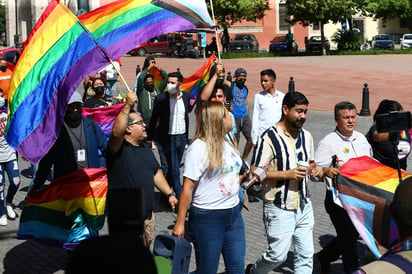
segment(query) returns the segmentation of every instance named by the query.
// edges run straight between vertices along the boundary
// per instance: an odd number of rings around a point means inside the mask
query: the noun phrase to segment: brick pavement
[[[0,272],[7,273],[64,273],[65,266],[69,257],[67,253],[59,248],[53,248],[40,245],[33,241],[23,241],[15,239],[19,220],[9,221],[9,225],[5,227],[0,227]],[[250,77],[248,83],[251,90],[259,90],[258,84],[253,85],[251,79],[256,78],[260,70],[269,66],[268,62],[282,64],[281,68],[289,66],[294,67],[293,72],[285,72],[277,68],[280,89],[287,91],[287,82],[284,78],[295,74],[297,90],[303,85],[306,92],[316,85],[310,81],[303,83],[303,76],[310,72],[302,63],[312,67],[316,71],[321,71],[318,67],[329,67],[329,71],[341,71],[348,68],[355,58],[343,55],[333,68],[329,58],[317,57],[297,58],[265,58],[265,60],[225,60],[226,67],[232,71],[238,66],[242,66],[248,69]],[[333,97],[329,96],[327,90],[317,92],[318,96],[309,95],[310,109],[305,128],[312,132],[316,144],[325,135],[334,128],[334,124],[331,109],[335,101],[340,100],[340,96],[346,95],[339,92],[333,92]],[[262,215],[262,201],[251,203],[249,211],[244,210],[243,213],[247,234],[246,264],[254,262],[266,248],[266,240],[263,228]],[[312,199],[315,217],[314,238],[315,252],[319,251],[323,245],[329,241],[334,235],[334,230],[323,207],[323,199],[325,190],[322,184],[311,183],[309,186]],[[175,215],[159,204],[157,195],[156,217],[156,234],[170,234],[175,220]],[[158,61],[168,71],[172,71],[179,64],[185,76],[190,75],[202,64],[202,60],[186,59],[171,59],[163,58]],[[410,64],[410,55],[397,60],[398,66],[384,65],[388,72],[382,73],[376,64],[377,60],[381,60],[380,56],[375,56],[369,60],[367,65],[362,61],[366,69],[369,65],[377,70],[376,74],[384,75],[389,74],[393,77],[396,73],[404,76],[408,75],[402,67]],[[143,58],[135,57],[122,58],[123,65],[122,69],[129,84],[132,86],[136,63],[143,64]],[[31,179],[27,177],[29,165],[25,162],[20,161],[22,176],[21,186],[13,202],[18,206],[26,195],[27,186]],[[278,269],[276,273],[293,273],[293,258],[290,252],[286,263]],[[372,122],[370,117],[358,117],[358,130],[365,133]],[[337,261],[332,267],[333,273],[340,273],[341,262]],[[191,271],[195,269],[194,255],[192,255],[190,269]],[[223,259],[221,261],[218,273],[224,273]],[[346,80],[345,85],[354,85],[350,78]],[[345,98],[355,102],[355,97],[350,97],[349,92]],[[314,273],[319,273],[319,266],[314,264]],[[360,241],[359,248],[363,253],[364,247]],[[107,234],[107,228],[104,227],[101,234]],[[258,66],[259,69],[251,70],[252,66]],[[325,97],[319,101],[316,97]],[[194,124],[192,121],[191,128],[192,133]],[[405,106],[408,101],[401,101]],[[242,137],[240,146],[244,145]],[[409,90],[405,86],[402,91]],[[192,70],[186,73],[184,69]],[[403,98],[408,99],[405,93]],[[20,215],[20,209],[16,210]]]

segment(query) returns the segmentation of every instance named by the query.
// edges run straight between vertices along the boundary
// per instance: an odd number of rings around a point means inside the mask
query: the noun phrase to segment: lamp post
[[[16,46],[19,42],[18,25],[18,15],[17,4],[17,0],[15,0],[15,22],[16,34],[14,36],[14,43]]]

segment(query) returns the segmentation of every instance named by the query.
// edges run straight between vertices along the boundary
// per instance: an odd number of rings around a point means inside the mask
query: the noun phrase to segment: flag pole
[[[71,16],[73,16],[75,19],[77,24],[82,27],[82,28],[86,33],[90,39],[94,42],[101,51],[106,58],[112,65],[121,79],[128,91],[130,91],[130,88],[124,78],[120,71],[115,65],[111,58],[109,56],[105,49],[102,47],[90,32],[78,18],[69,10],[68,10]],[[64,5],[63,5],[65,9],[69,9]]]
[[[216,42],[218,53],[218,58],[219,62],[221,61],[220,50],[219,42],[217,32],[217,26],[214,14],[213,1],[211,0],[210,1],[212,16],[213,23],[215,24],[215,36],[217,41]]]

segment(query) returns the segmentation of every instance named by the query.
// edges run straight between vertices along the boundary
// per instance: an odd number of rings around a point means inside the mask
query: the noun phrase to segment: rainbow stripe
[[[117,59],[137,45],[157,35],[170,32],[188,30],[198,27],[210,27],[212,22],[207,12],[205,1],[189,1],[183,0],[169,1],[123,0],[111,3],[81,16],[77,19],[68,8],[56,0],[52,0],[30,34],[16,68],[11,84],[9,98],[11,102],[9,120],[7,126],[6,141],[31,162],[38,162],[47,152],[56,140],[61,127],[68,100],[83,78],[94,73],[108,64],[110,59]]]
[[[393,198],[393,194],[399,184],[398,171],[382,164],[377,161],[366,156],[357,158],[353,158],[340,167],[340,175],[337,179],[337,188],[338,196],[343,206],[348,213],[355,227],[366,244],[378,259],[383,254],[382,250],[389,247],[398,237],[396,226],[389,213],[389,206]],[[412,175],[402,171],[401,175],[403,180],[412,180]]]
[[[59,178],[54,181],[45,189],[41,191],[32,191],[29,193],[28,200],[22,212],[18,233],[18,238],[23,239],[34,238],[40,241],[57,245],[64,245],[68,247],[75,245],[81,240],[97,235],[97,231],[103,227],[105,218],[105,208],[107,189],[107,177],[105,168],[89,168],[76,171],[68,175]]]

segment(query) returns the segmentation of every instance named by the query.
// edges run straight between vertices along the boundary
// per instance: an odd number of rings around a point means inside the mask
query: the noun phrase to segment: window
[[[279,31],[288,31],[289,29],[289,17],[287,9],[286,4],[280,3],[279,6],[279,15],[278,19],[279,23]]]

